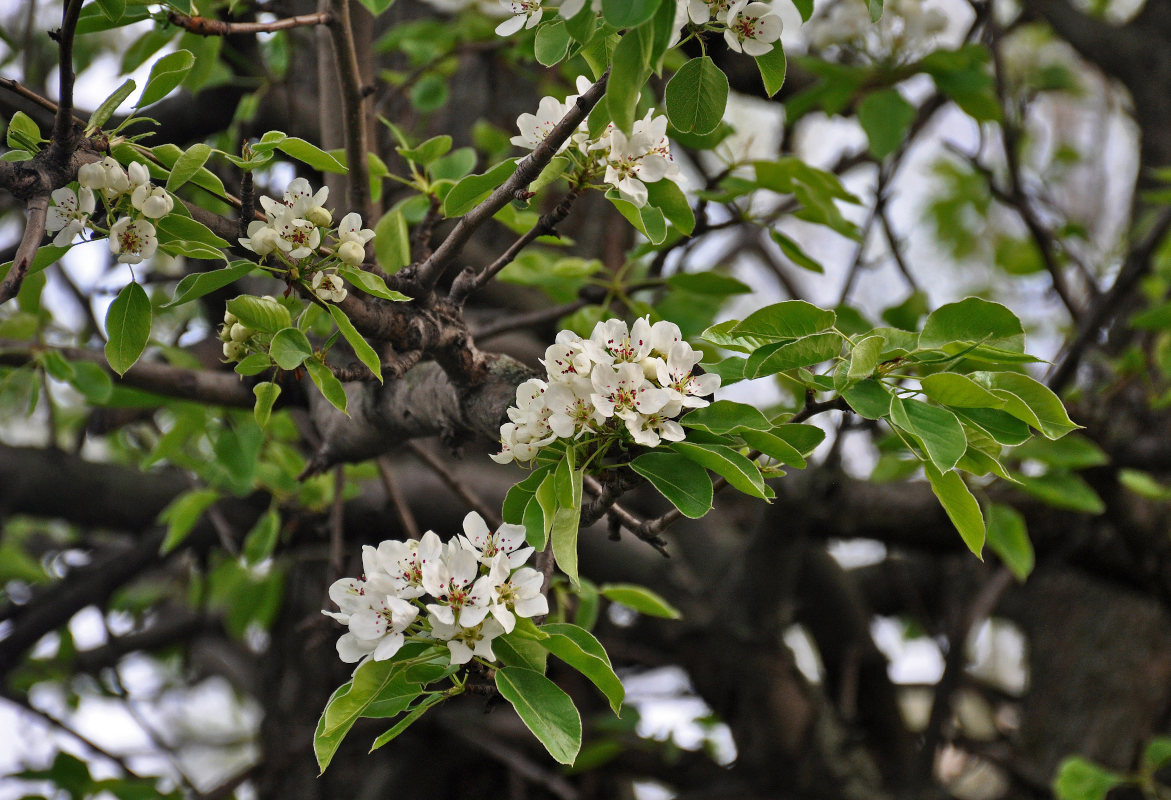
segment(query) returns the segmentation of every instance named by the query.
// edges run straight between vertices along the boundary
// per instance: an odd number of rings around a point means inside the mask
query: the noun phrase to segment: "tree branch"
[[[27,202],[28,219],[11,268],[0,283],[0,306],[17,295],[39,247],[45,232],[49,197],[48,193],[36,195]]]
[[[364,220],[370,220],[372,214],[369,185],[369,173],[366,159],[367,149],[364,108],[364,93],[351,24],[349,0],[329,0],[331,9],[326,25],[329,32],[339,76],[344,109],[345,137],[345,149],[347,158],[349,199],[350,205],[361,214]]]
[[[322,12],[293,16],[266,23],[256,22],[231,22],[199,16],[189,16],[172,10],[168,15],[168,20],[174,25],[201,36],[222,36],[279,31],[297,27],[329,24],[332,18],[330,12]]]

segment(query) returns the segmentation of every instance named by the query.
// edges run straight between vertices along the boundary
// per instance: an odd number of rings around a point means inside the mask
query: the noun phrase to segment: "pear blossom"
[[[348,291],[344,286],[342,278],[335,273],[328,273],[324,271],[315,272],[311,281],[311,289],[320,299],[326,302],[340,303],[347,297]]]
[[[636,414],[651,414],[660,410],[670,399],[668,393],[650,383],[639,366],[631,363],[624,363],[615,368],[600,364],[595,367],[591,374],[591,379],[594,390],[590,397],[599,414],[605,417],[617,417],[626,419]]]
[[[657,447],[661,440],[674,441],[683,441],[685,437],[685,432],[682,426],[668,415],[667,410],[647,415],[639,414],[627,418],[625,422],[627,429],[636,443],[649,447]]]
[[[407,599],[419,597],[426,593],[423,584],[423,567],[428,564],[438,562],[444,548],[437,534],[428,530],[419,540],[399,541],[383,541],[376,549],[381,568],[390,576],[397,596]]]
[[[559,15],[566,19],[573,19],[585,6],[587,0],[564,0],[559,9]],[[592,12],[597,13],[601,12],[602,8],[602,4],[601,0],[590,0],[590,5]]]
[[[154,226],[145,220],[133,220],[129,217],[122,217],[111,226],[109,237],[109,245],[111,253],[118,256],[119,263],[137,264],[154,254],[158,245]]]
[[[546,348],[545,357],[540,362],[546,369],[551,379],[568,379],[573,376],[581,376],[588,375],[591,364],[591,359],[586,353],[582,340],[578,337],[576,342],[556,343]]]
[[[259,221],[252,221],[247,229],[249,236],[239,238],[240,245],[262,256],[266,255],[279,248],[280,236],[275,229],[267,223]]]
[[[306,220],[296,217],[290,208],[279,209],[274,217],[269,219],[268,224],[278,235],[277,244],[279,249],[293,259],[302,259],[312,254],[321,243],[321,231],[315,226]],[[250,223],[249,232],[252,228]]]
[[[540,0],[500,0],[501,5],[513,16],[498,25],[495,30],[496,35],[508,36],[521,30],[535,27],[541,20],[543,12]]]
[[[630,137],[616,127],[609,133],[609,151],[605,157],[606,169],[603,181],[612,185],[624,199],[639,207],[645,206],[648,198],[646,185],[678,174],[678,168],[671,158],[665,134],[667,120],[665,116],[654,117],[649,113],[647,119],[637,121]]]
[[[725,40],[730,48],[737,52],[743,52],[751,56],[761,56],[771,51],[774,43],[780,38],[783,25],[781,18],[768,3],[738,0],[727,12],[727,27],[724,33]]]
[[[524,564],[534,551],[534,547],[523,547],[526,543],[526,533],[523,525],[503,524],[493,532],[478,513],[471,511],[463,519],[463,534],[457,535],[457,540],[462,547],[474,553],[481,564],[490,565],[497,556],[503,556],[510,567],[515,568]]]
[[[370,655],[375,661],[386,660],[398,652],[405,640],[404,632],[417,617],[420,610],[408,601],[389,595],[373,597],[367,606],[351,613],[348,620],[349,632],[338,639],[337,648],[342,661],[351,663]]]
[[[626,362],[640,362],[649,355],[652,345],[652,330],[647,318],[639,318],[629,330],[624,320],[613,319],[600,322],[596,324],[590,338],[582,344],[591,360],[598,364],[610,364]]]
[[[549,426],[557,436],[563,438],[574,438],[595,430],[595,426],[606,420],[594,406],[591,398],[593,387],[591,381],[586,378],[576,378],[568,383],[557,383],[550,386],[546,395],[546,403],[551,412],[549,418]]]
[[[714,18],[723,21],[731,4],[731,0],[689,0],[687,8],[688,15],[692,22],[698,25],[704,25]]]
[[[710,405],[703,397],[711,394],[719,387],[721,380],[718,375],[712,374],[692,375],[692,370],[702,357],[702,353],[693,350],[684,342],[677,342],[671,349],[665,362],[659,361],[657,373],[658,382],[668,394],[670,398],[667,404],[668,416],[674,416],[682,408],[697,408]]]
[[[503,626],[494,618],[487,618],[474,627],[466,628],[432,620],[432,634],[435,638],[446,642],[450,655],[450,666],[464,665],[476,656],[495,662],[496,657],[492,649],[492,640],[505,633]]]
[[[148,181],[137,185],[132,191],[131,201],[134,208],[138,210],[146,217],[153,219],[158,219],[170,213],[174,205],[174,200],[163,187],[152,186]],[[140,165],[136,163],[131,165],[132,168]]]
[[[54,204],[48,209],[45,226],[48,232],[58,232],[52,243],[56,246],[63,247],[69,245],[86,227],[95,208],[95,199],[92,189],[82,186],[77,193],[67,187],[58,188],[50,194]]]
[[[362,220],[359,214],[351,212],[343,217],[338,226],[338,237],[341,242],[354,242],[364,247],[376,235],[372,229],[362,227]]]
[[[81,186],[93,190],[101,190],[108,201],[121,194],[130,191],[130,182],[126,172],[116,160],[109,156],[105,156],[101,161],[83,165],[78,171],[78,179]]]
[[[554,128],[564,117],[573,106],[577,96],[571,96],[563,102],[551,96],[541,98],[536,114],[522,113],[517,119],[517,125],[521,135],[511,137],[510,142],[519,147],[534,149],[546,140]],[[561,152],[570,144],[568,139],[559,146],[557,153]]]
[[[491,561],[489,575],[481,579],[488,595],[490,612],[506,633],[511,633],[515,626],[515,617],[529,618],[546,614],[549,610],[547,598],[541,593],[544,577],[539,571],[528,567],[513,570],[506,554],[501,553]]]
[[[475,553],[462,547],[457,546],[453,548],[446,548],[438,559],[422,566],[422,581],[424,589],[438,602],[425,604],[432,621],[468,628],[478,625],[488,613],[488,597],[475,593],[475,585],[479,571],[479,563]]]

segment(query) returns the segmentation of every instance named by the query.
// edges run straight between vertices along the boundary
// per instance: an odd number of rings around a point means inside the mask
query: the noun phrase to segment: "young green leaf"
[[[1058,767],[1052,789],[1058,800],[1104,800],[1112,789],[1127,782],[1125,777],[1101,767],[1081,757],[1068,757]]]
[[[311,379],[321,392],[324,397],[336,408],[346,414],[348,401],[343,385],[326,365],[316,360],[310,359],[305,365]]]
[[[127,79],[97,107],[91,115],[86,128],[99,129],[106,123],[117,109],[137,87],[133,79]]]
[[[598,590],[600,594],[613,602],[619,603],[645,615],[669,619],[682,619],[682,613],[657,594],[643,586],[621,583],[623,584],[603,584]]]
[[[517,163],[516,159],[508,159],[496,165],[484,173],[470,175],[463,178],[452,187],[444,199],[443,213],[448,218],[461,216],[471,210],[510,177],[516,171]]]
[[[431,138],[412,148],[396,147],[396,151],[406,160],[425,166],[447,154],[451,149],[453,141],[450,135],[440,135]]]
[[[254,417],[259,427],[264,428],[269,421],[274,404],[281,392],[281,387],[274,383],[265,381],[257,384],[253,387],[253,392],[256,398],[254,409]]]
[[[149,339],[152,321],[152,311],[150,301],[144,289],[134,281],[121,290],[109,308],[105,320],[107,335],[105,354],[110,367],[121,376],[141,357]]]
[[[569,577],[572,583],[576,585],[579,581],[578,568],[578,540],[581,512],[582,471],[574,469],[571,476],[571,485],[574,502],[570,505],[558,505],[552,517],[551,535],[553,554],[558,567]]]
[[[680,454],[657,451],[641,455],[632,461],[630,466],[638,474],[644,477],[685,516],[693,519],[702,517],[712,508],[713,490],[712,482],[705,468]]]
[[[1035,562],[1034,550],[1028,535],[1025,521],[1022,515],[1011,507],[999,504],[991,504],[988,509],[987,532],[987,544],[1009,569],[1019,581],[1024,582],[1032,570]]]
[[[771,237],[778,245],[785,256],[797,266],[815,273],[824,274],[824,269],[821,264],[806,254],[796,242],[775,228],[769,231]]]
[[[283,370],[292,370],[297,368],[307,359],[313,357],[313,349],[307,338],[303,332],[293,327],[288,327],[280,330],[272,338],[269,350],[269,354],[273,361]]]
[[[870,153],[880,161],[895,151],[903,144],[908,130],[916,115],[915,107],[906,100],[897,89],[889,88],[870,93],[859,105],[857,115],[859,122],[868,136]]]
[[[539,627],[540,632],[547,635],[538,642],[550,652],[588,678],[607,699],[615,714],[619,715],[625,695],[624,687],[614,671],[607,654],[598,640],[586,630],[570,623],[549,623]]]
[[[756,378],[774,374],[796,368],[815,365],[835,357],[839,354],[843,340],[837,332],[826,332],[811,335],[792,341],[781,342],[767,345],[756,350],[749,358],[746,364],[744,373],[746,378]]]
[[[961,424],[955,415],[947,409],[930,405],[918,400],[892,397],[890,421],[900,429],[912,435],[923,447],[927,455],[941,473],[953,469],[967,448],[967,439]]]
[[[412,299],[403,293],[388,288],[385,281],[379,276],[356,267],[346,265],[339,269],[339,274],[348,281],[370,295],[395,302],[405,302]]]
[[[787,74],[787,59],[779,39],[770,51],[754,58],[764,86],[767,96],[771,98],[782,88]]]
[[[664,92],[666,111],[670,123],[681,132],[708,133],[715,129],[723,118],[729,91],[728,79],[710,57],[704,56],[687,61],[667,83]]]
[[[544,66],[549,67],[553,66],[560,62],[567,54],[571,40],[571,36],[565,20],[557,19],[541,26],[537,31],[534,42],[534,54],[538,62]]]
[[[502,696],[511,703],[524,723],[558,763],[570,765],[575,761],[581,746],[582,731],[580,716],[570,697],[546,677],[535,671],[518,667],[507,667],[496,672],[495,683]]]
[[[680,423],[685,427],[700,429],[716,435],[739,432],[745,430],[767,431],[774,426],[763,413],[753,406],[728,400],[718,400],[704,407],[695,409],[689,412],[680,419]]]
[[[179,85],[196,61],[193,55],[189,50],[178,50],[164,56],[155,62],[151,69],[147,83],[134,108],[144,108],[162,99]]]
[[[205,511],[219,499],[219,492],[214,489],[198,489],[185,492],[181,494],[159,513],[158,521],[167,525],[167,530],[159,554],[164,555],[172,551],[186,538]]]
[[[671,443],[670,447],[677,452],[724,477],[734,488],[751,496],[766,500],[771,499],[772,493],[764,484],[762,475],[757,465],[734,449],[725,445],[705,444],[684,441]]]
[[[186,150],[175,162],[166,183],[166,189],[171,192],[175,192],[195,175],[206,162],[211,154],[211,148],[203,143],[196,143]]]
[[[292,322],[289,310],[275,300],[251,295],[241,295],[226,302],[227,310],[236,316],[243,325],[256,330],[271,333],[290,327]]]
[[[652,33],[639,28],[627,32],[619,41],[613,53],[611,70],[603,100],[610,118],[619,130],[629,133],[632,129],[636,114],[637,102],[649,72],[649,62]],[[620,0],[625,6],[629,0]]]
[[[175,299],[162,306],[165,310],[189,302],[233,283],[249,274],[257,266],[249,261],[241,260],[233,262],[228,266],[218,270],[189,274],[180,281],[175,290]]]
[[[374,250],[376,259],[380,267],[385,271],[392,274],[411,262],[410,237],[405,217],[400,209],[395,209],[385,213],[375,226]]]
[[[827,330],[833,326],[836,316],[833,311],[820,308],[802,300],[793,300],[776,303],[754,312],[734,327],[730,332],[735,336],[749,336],[758,338],[768,342],[778,342],[807,336]]]
[[[781,463],[801,469],[805,468],[807,462],[801,453],[792,445],[783,439],[768,432],[748,430],[743,430],[739,434],[749,446],[772,458]]]
[[[258,520],[245,538],[243,549],[243,555],[246,562],[252,565],[258,564],[271,556],[275,548],[280,530],[280,515],[276,508],[270,507]]]
[[[406,715],[389,729],[374,740],[369,752],[380,748],[398,736],[421,717],[430,708],[446,699],[445,695],[441,693],[428,695],[411,709]]]
[[[347,173],[347,167],[333,156],[320,148],[302,139],[295,137],[286,137],[276,144],[276,148],[282,151],[287,155],[319,171],[343,174]]]
[[[651,19],[663,0],[602,0],[602,13],[604,21],[616,28],[633,28]]]
[[[941,473],[929,462],[924,462],[923,466],[932,490],[965,543],[972,553],[982,560],[982,550],[985,540],[985,526],[978,503],[958,473],[952,471]]]
[[[344,312],[338,306],[331,304],[328,307],[330,314],[338,328],[361,362],[373,373],[380,383],[382,382],[380,359],[373,347],[364,339]]]

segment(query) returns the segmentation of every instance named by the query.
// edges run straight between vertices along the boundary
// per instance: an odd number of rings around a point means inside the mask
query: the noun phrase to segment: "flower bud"
[[[231,340],[235,342],[244,342],[252,335],[252,331],[240,323],[236,323],[231,326],[229,335]]]
[[[82,165],[78,170],[78,180],[81,186],[92,190],[104,187],[105,183],[105,170],[100,162],[93,162]]]
[[[354,266],[358,266],[364,261],[365,255],[365,250],[363,246],[357,242],[353,241],[344,241],[339,246],[337,252],[338,257],[345,263]]]
[[[332,222],[332,215],[330,211],[320,206],[315,206],[308,209],[305,214],[304,218],[316,226],[325,227],[329,226]]]
[[[229,311],[225,311],[224,316],[224,324],[229,327],[234,323],[238,322],[238,318],[233,313]]]
[[[224,357],[230,361],[237,361],[243,358],[246,353],[246,349],[243,343],[231,341],[223,343],[223,351]]]

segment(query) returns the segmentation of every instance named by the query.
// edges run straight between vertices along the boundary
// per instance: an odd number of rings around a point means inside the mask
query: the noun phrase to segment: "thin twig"
[[[909,268],[902,251],[901,240],[896,236],[884,203],[879,212],[879,219],[888,243],[892,257],[899,271],[903,276],[912,291],[919,291],[920,287]]]
[[[458,255],[476,230],[527,187],[552,159],[564,142],[568,140],[603,95],[608,77],[608,71],[581,96],[561,120],[531,154],[520,162],[512,176],[496,189],[482,202],[463,216],[433,254],[409,274],[426,288],[434,287],[447,267]]]
[[[332,18],[329,12],[322,12],[293,16],[266,23],[256,22],[231,22],[199,16],[190,16],[173,11],[168,14],[168,19],[171,23],[192,33],[203,36],[226,36],[234,34],[242,34],[272,32],[298,27],[328,24]]]
[[[420,530],[407,501],[393,475],[391,463],[386,456],[382,456],[375,460],[385,489],[407,536],[411,539],[416,540],[420,539]]]
[[[0,306],[17,295],[39,247],[45,232],[49,194],[37,194],[27,202],[28,218],[25,229],[12,266],[0,284]]]
[[[418,443],[408,442],[407,447],[422,461],[454,492],[468,505],[478,512],[493,529],[500,527],[503,522],[500,516],[486,503],[466,486],[465,482],[460,479],[448,468],[444,462]]]
[[[350,205],[368,220],[372,215],[369,181],[369,172],[366,159],[367,149],[364,106],[365,102],[358,59],[352,31],[348,0],[330,0],[331,12],[327,24],[341,86],[341,95],[344,109],[345,149],[347,158],[349,197]]]
[[[34,91],[15,80],[10,78],[0,77],[0,86],[56,115],[59,108],[58,104]],[[85,124],[80,118],[74,117],[74,121],[79,124]]]

